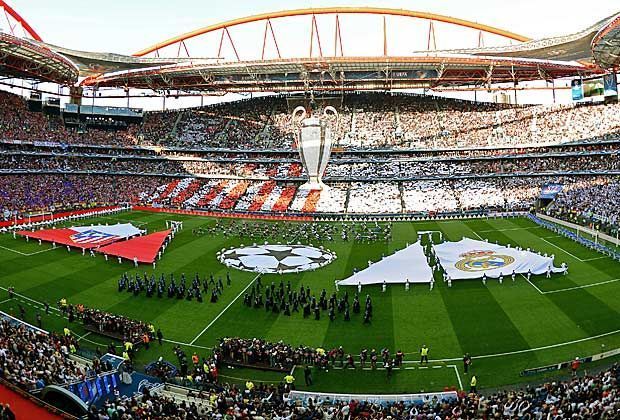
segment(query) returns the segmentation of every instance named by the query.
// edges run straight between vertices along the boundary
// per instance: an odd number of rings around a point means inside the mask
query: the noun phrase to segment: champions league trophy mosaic
[[[335,131],[338,124],[338,114],[335,108],[331,106],[327,106],[320,110],[312,98],[308,107],[299,106],[292,112],[292,122],[296,130],[298,142],[298,149],[302,164],[308,176],[309,180],[299,188],[310,190],[321,190],[328,188],[322,181],[322,177],[328,163],[330,157],[333,140],[333,131]]]

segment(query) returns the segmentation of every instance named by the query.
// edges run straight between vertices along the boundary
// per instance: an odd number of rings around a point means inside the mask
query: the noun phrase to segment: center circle
[[[304,245],[278,245],[265,244],[261,245],[242,246],[236,248],[224,249],[217,254],[218,261],[227,266],[240,270],[261,273],[297,273],[316,269],[325,266],[337,258],[335,253],[327,249]]]

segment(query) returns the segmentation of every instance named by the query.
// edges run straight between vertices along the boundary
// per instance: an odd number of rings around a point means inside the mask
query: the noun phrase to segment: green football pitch
[[[0,310],[16,315],[20,304],[26,308],[26,320],[34,323],[36,312],[42,312],[42,301],[55,305],[59,298],[150,322],[161,329],[167,342],[138,352],[138,368],[160,356],[174,363],[173,345],[180,344],[190,354],[206,355],[222,336],[259,337],[269,340],[327,348],[339,346],[356,356],[363,347],[406,352],[406,366],[388,379],[384,371],[331,369],[327,372],[315,372],[315,384],[310,390],[355,393],[398,393],[442,390],[447,387],[468,387],[469,379],[462,370],[462,355],[467,352],[474,358],[471,370],[477,375],[479,386],[490,388],[532,380],[541,382],[546,376],[520,377],[521,370],[560,362],[620,347],[620,264],[522,218],[435,221],[394,223],[391,242],[360,243],[337,240],[321,244],[337,253],[338,259],[319,270],[298,274],[264,275],[263,284],[290,280],[294,288],[305,285],[318,295],[321,289],[334,290],[334,280],[348,277],[355,268],[362,270],[370,259],[374,261],[415,241],[418,231],[441,231],[446,240],[460,240],[463,236],[533,249],[556,255],[556,265],[566,261],[570,270],[568,276],[533,276],[530,283],[520,275],[514,283],[507,277],[502,285],[491,279],[484,286],[480,280],[455,281],[452,288],[446,287],[438,273],[435,290],[416,284],[407,292],[403,286],[389,286],[384,294],[378,285],[363,288],[373,298],[373,319],[371,324],[363,324],[361,314],[353,314],[350,323],[339,316],[332,322],[324,313],[319,322],[295,312],[291,317],[244,306],[241,297],[257,276],[252,273],[231,270],[232,286],[225,286],[221,299],[216,303],[189,301],[117,292],[117,283],[122,273],[136,273],[132,264],[83,256],[78,252],[17,238],[9,234],[0,235],[0,288],[14,286],[19,296],[11,299],[1,290]],[[225,277],[228,269],[217,261],[216,252],[225,247],[251,243],[249,239],[220,235],[195,235],[191,230],[215,225],[215,218],[143,212],[127,212],[84,222],[99,223],[131,222],[152,231],[165,229],[165,220],[183,220],[184,228],[174,239],[155,270],[156,275],[174,273],[177,280],[183,272],[191,283],[195,273]],[[255,381],[280,382],[282,374],[249,369],[224,368],[221,379],[234,382]],[[85,332],[78,323],[71,326],[84,348],[106,347],[109,339]],[[43,328],[59,331],[68,323],[53,310],[49,316],[43,315]],[[420,367],[418,353],[422,344],[429,345],[431,364]],[[147,264],[136,272],[151,274],[154,270]]]

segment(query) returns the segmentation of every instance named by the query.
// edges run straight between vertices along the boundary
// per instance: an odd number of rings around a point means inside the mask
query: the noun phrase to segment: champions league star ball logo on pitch
[[[495,251],[486,250],[475,250],[464,253],[459,256],[463,258],[455,263],[455,267],[461,271],[472,272],[477,272],[497,269],[512,264],[515,260],[512,256],[496,254]]]
[[[320,268],[330,263],[336,258],[336,254],[328,249],[302,245],[274,245],[267,244],[263,245],[242,246],[238,248],[224,249],[216,255],[218,260],[227,266],[245,271],[250,271],[260,273],[296,273]]]

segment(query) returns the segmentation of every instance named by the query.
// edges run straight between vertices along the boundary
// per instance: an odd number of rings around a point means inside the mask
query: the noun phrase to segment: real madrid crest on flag
[[[443,269],[452,280],[481,278],[485,276],[491,278],[495,278],[513,273],[518,274],[525,274],[529,272],[533,274],[543,274],[550,268],[555,273],[563,271],[563,269],[554,267],[552,258],[536,254],[536,253],[481,241],[468,238],[464,238],[459,242],[446,242],[432,246]]]
[[[461,254],[462,259],[455,263],[456,268],[463,271],[486,271],[503,267],[513,263],[516,259],[511,256],[498,254],[494,251],[488,250],[474,250]]]

